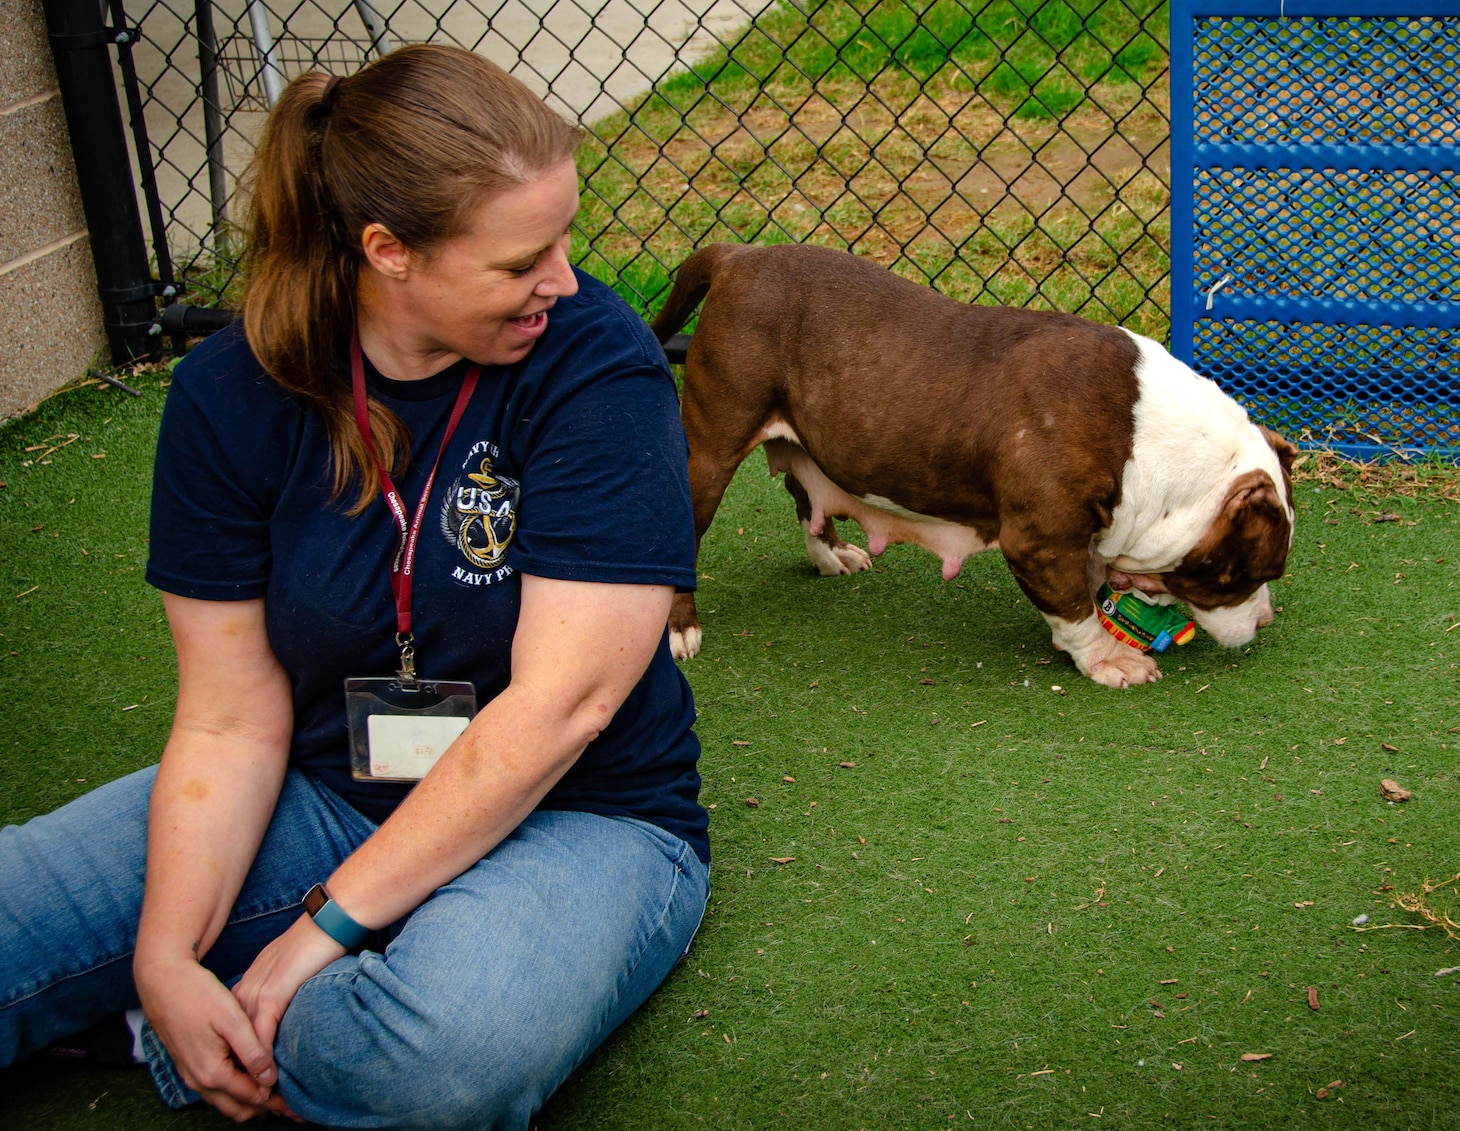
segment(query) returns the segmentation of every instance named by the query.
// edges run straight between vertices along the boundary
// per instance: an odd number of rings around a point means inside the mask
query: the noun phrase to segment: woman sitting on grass
[[[0,1064],[8,1064],[128,1009],[136,1045],[169,1105],[205,1100],[235,1120],[275,1111],[331,1126],[522,1127],[566,1076],[651,993],[686,949],[706,906],[708,849],[690,694],[666,647],[666,616],[674,587],[695,584],[684,437],[664,356],[640,320],[604,286],[569,266],[578,133],[500,69],[465,50],[407,46],[343,80],[312,73],[291,84],[270,116],[254,169],[244,321],[208,340],[178,366],[163,418],[154,481],[149,581],[162,590],[180,667],[176,718],[159,767],[130,775],[0,837]]]

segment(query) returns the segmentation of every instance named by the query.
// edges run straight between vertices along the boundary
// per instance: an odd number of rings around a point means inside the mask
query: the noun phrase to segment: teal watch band
[[[305,896],[302,906],[317,926],[348,951],[352,952],[359,948],[371,931],[353,919],[333,901],[322,883],[317,883]]]

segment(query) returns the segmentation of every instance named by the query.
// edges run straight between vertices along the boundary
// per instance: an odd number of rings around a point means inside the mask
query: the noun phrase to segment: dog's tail
[[[676,273],[671,293],[650,328],[661,344],[666,343],[688,320],[711,286],[715,273],[724,262],[746,249],[743,245],[727,244],[711,244],[695,252],[681,264]]]

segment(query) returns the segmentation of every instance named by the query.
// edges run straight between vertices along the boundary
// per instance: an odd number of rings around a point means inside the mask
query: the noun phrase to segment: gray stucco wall
[[[0,321],[0,418],[14,416],[56,388],[82,375],[106,342],[90,247],[75,180],[75,172],[40,0],[5,0],[5,18],[0,21],[0,309],[7,313]]]

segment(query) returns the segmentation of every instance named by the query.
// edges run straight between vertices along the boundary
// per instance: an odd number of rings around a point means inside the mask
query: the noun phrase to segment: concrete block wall
[[[90,245],[75,178],[75,171],[40,0],[4,0],[5,17],[0,20],[0,312],[0,420],[17,414],[63,384],[80,376],[106,344]]]

